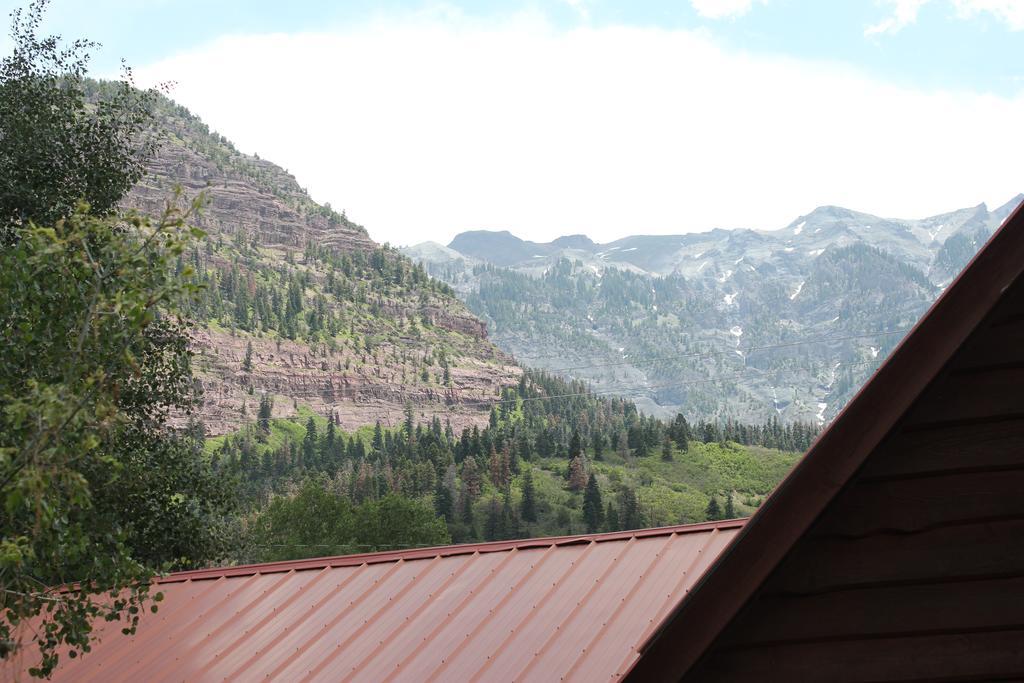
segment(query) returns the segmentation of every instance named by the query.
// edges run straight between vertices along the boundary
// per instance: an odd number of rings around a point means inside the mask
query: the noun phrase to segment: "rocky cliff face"
[[[203,193],[207,204],[194,223],[208,232],[205,245],[190,257],[206,277],[208,290],[194,334],[196,371],[205,395],[200,416],[210,434],[222,434],[254,420],[263,393],[274,397],[274,416],[287,416],[304,404],[324,415],[334,414],[346,430],[372,423],[398,424],[408,403],[424,420],[436,415],[456,428],[487,422],[490,403],[503,387],[516,383],[521,370],[488,340],[486,328],[451,292],[417,279],[407,258],[378,246],[358,224],[312,201],[291,175],[271,162],[243,155],[186,110],[163,101],[158,112],[168,137],[149,167],[149,175],[129,194],[125,205],[158,215],[180,186],[187,201]],[[297,330],[276,329],[267,310],[279,305],[288,282],[301,281]],[[347,256],[344,264],[374,263],[381,272],[397,273],[398,283],[368,267],[375,279],[360,281],[360,271],[346,275],[334,266]],[[310,329],[326,316],[334,329]],[[268,304],[260,307],[261,290]]]
[[[440,370],[435,368],[426,382],[406,364],[388,361],[386,351],[363,362],[358,355],[343,351],[316,350],[305,343],[267,337],[254,338],[199,327],[195,333],[195,367],[203,385],[204,399],[201,417],[210,435],[224,434],[254,420],[263,392],[275,397],[273,417],[288,417],[302,404],[321,414],[336,416],[342,429],[349,430],[378,421],[394,427],[402,422],[406,403],[412,404],[420,422],[428,422],[435,416],[450,422],[455,430],[488,422],[489,404],[504,386],[518,382],[519,370],[496,351],[492,357],[464,357],[461,363],[450,370],[450,385],[442,384]],[[252,343],[251,370],[244,367],[248,344]]]

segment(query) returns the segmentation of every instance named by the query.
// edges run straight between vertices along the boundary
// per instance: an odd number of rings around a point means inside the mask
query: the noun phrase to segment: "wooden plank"
[[[995,327],[990,326],[975,333],[956,355],[951,364],[951,368],[959,370],[1013,364],[1024,364],[1024,317]]]
[[[1024,576],[1015,578],[842,590],[826,593],[800,596],[782,595],[759,597],[729,631],[728,646],[788,641],[891,636],[922,632],[992,630],[1024,622]]]
[[[763,593],[770,595],[784,592],[807,593],[862,585],[898,582],[928,581],[951,576],[972,577],[1024,574],[1024,519],[978,524],[971,524],[943,527],[916,534],[883,534],[854,539],[832,537],[803,539],[763,588]]]
[[[902,432],[889,439],[865,464],[858,477],[863,478],[886,477],[984,467],[1004,467],[1024,462],[1024,418],[1020,418],[981,424],[947,425],[933,429]]]
[[[994,325],[1006,324],[1011,321],[1024,317],[1024,279],[1018,278],[1003,294],[999,302],[992,310],[988,318]]]
[[[942,525],[971,521],[1023,516],[1024,512],[1024,469],[959,473],[954,475],[863,482],[854,485],[842,493],[811,532],[816,535],[834,535],[859,536],[882,532],[915,532]]]
[[[904,424],[909,426],[949,421],[980,419],[1003,415],[1024,415],[1024,366],[986,371],[974,371],[948,375],[927,391],[911,410]]]
[[[817,643],[807,643],[746,649],[718,649],[699,671],[692,672],[688,680],[710,681],[786,681],[792,683],[854,683],[892,681],[922,681],[1009,680],[1015,677],[1024,678],[1024,630]]]

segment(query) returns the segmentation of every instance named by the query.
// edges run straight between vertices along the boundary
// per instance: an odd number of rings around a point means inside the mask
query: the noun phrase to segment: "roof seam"
[[[395,668],[384,680],[392,681],[404,665],[411,661],[436,637],[439,632],[449,624],[454,616],[459,614],[469,603],[474,595],[499,573],[519,551],[514,547],[506,556],[481,579],[474,586],[463,598],[453,610],[432,629],[410,653],[397,664]],[[551,546],[545,553],[545,557],[555,547]]]
[[[271,587],[239,610],[229,619],[225,619],[221,625],[209,632],[202,638],[198,640],[190,647],[178,653],[178,661],[183,656],[198,649],[214,635],[233,625],[234,620],[258,606],[293,576],[294,572],[283,573]],[[301,594],[301,590],[295,593],[287,602],[295,599]],[[218,654],[220,656],[230,651],[232,647],[230,646]],[[199,673],[206,669],[215,660],[211,660]],[[232,646],[236,645],[242,639],[236,639]],[[319,577],[313,579],[310,583],[315,583]],[[320,576],[326,573],[326,568]]]
[[[433,558],[423,570],[418,573],[414,573],[404,586],[388,598],[388,602],[381,608],[376,610],[360,625],[352,630],[345,639],[338,643],[333,652],[322,658],[316,666],[309,670],[302,680],[306,681],[312,679],[337,657],[344,648],[351,643],[387,612],[415,585],[417,580],[432,572],[435,567],[439,566],[442,557],[438,555]]]
[[[595,580],[569,613],[559,623],[554,630],[515,677],[515,680],[524,680],[527,675],[539,662],[553,644],[564,632],[563,627],[574,619],[583,605],[618,565],[620,560],[635,547],[636,537],[629,540],[612,559]]]
[[[484,626],[490,622],[498,611],[517,591],[538,567],[545,563],[554,555],[553,551],[556,545],[551,545],[537,562],[529,567],[525,573],[508,589],[502,597],[475,626],[459,643],[449,654],[430,674],[425,680],[430,681],[436,680],[439,674],[450,664],[453,659],[459,655],[471,640],[481,631]],[[597,543],[592,540],[580,557],[587,555]],[[571,566],[575,566],[575,559]]]
[[[540,598],[536,599],[530,610],[520,619],[483,663],[469,679],[471,681],[479,680],[482,673],[486,670],[497,660],[498,656],[511,642],[514,634],[521,632],[524,626],[533,620],[538,613],[538,607],[546,604],[549,598],[578,568],[597,544],[592,542],[576,559],[571,562],[569,568],[555,581],[548,588]],[[631,539],[626,543],[632,543],[635,539]]]
[[[626,603],[632,599],[641,586],[643,579],[651,574],[668,553],[670,547],[676,538],[675,534],[669,536],[664,544],[644,571],[638,574],[629,591],[620,601],[610,616],[608,616],[597,632],[586,643],[575,660],[562,678],[569,680],[583,661],[585,656],[604,635],[613,622],[615,622],[625,609]]]
[[[368,565],[362,564],[335,586],[334,590],[327,593],[295,622],[287,628],[279,630],[276,636],[267,643],[259,650],[254,651],[245,661],[225,675],[225,679],[237,678],[240,674],[254,664],[284,638],[316,613],[326,603],[352,582],[364,573]]]
[[[459,568],[452,572],[446,580],[432,592],[428,594],[421,604],[396,628],[389,633],[387,638],[382,639],[380,643],[359,662],[353,667],[348,676],[353,677],[361,671],[390,643],[407,627],[411,625],[430,605],[434,604],[434,596],[444,593],[472,564],[472,560],[479,557],[480,553],[475,553],[464,560]]]
[[[177,628],[172,630],[174,637],[163,640],[172,642],[177,640],[176,636],[185,631],[193,624],[212,612],[218,606],[230,600],[256,581],[260,575],[258,573],[253,575],[239,585],[232,588],[216,604],[198,604],[199,611],[184,624],[179,624]],[[130,665],[119,680],[133,680],[135,675],[147,669],[152,662],[157,661],[167,655],[167,651],[166,647],[154,647],[145,659],[138,659],[134,664]],[[112,674],[108,672],[106,680],[110,680]],[[158,632],[151,632],[154,636]],[[225,580],[225,586],[229,584]]]
[[[405,563],[404,559],[400,559],[382,575],[377,577],[369,587],[347,605],[338,610],[337,614],[325,624],[268,674],[267,678],[274,681],[289,665],[323,638],[330,630],[356,607],[368,598],[378,587],[391,578]]]
[[[705,552],[717,538],[718,530],[716,529],[711,532],[703,545],[697,549],[693,559],[680,576],[670,593],[666,596],[666,600],[656,616],[652,618],[651,622],[641,637],[634,646],[632,654],[642,653],[648,641],[671,610],[673,605],[677,604],[690,591],[684,587],[686,583],[690,579],[694,570],[704,556]],[[679,595],[681,591],[683,595]]]

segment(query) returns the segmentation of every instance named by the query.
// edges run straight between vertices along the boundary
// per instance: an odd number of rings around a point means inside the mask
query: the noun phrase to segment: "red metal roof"
[[[352,680],[356,681],[589,680],[615,680],[636,661],[638,649],[745,523],[739,520],[615,533],[452,546],[177,573],[160,582],[165,598],[157,614],[144,616],[135,637],[122,636],[119,624],[100,624],[94,651],[77,660],[63,659],[54,681]]]

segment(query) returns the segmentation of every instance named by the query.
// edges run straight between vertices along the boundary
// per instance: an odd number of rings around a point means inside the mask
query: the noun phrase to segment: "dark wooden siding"
[[[1024,679],[1024,282],[1018,281],[850,482],[824,512],[685,679],[689,681],[963,681]]]

